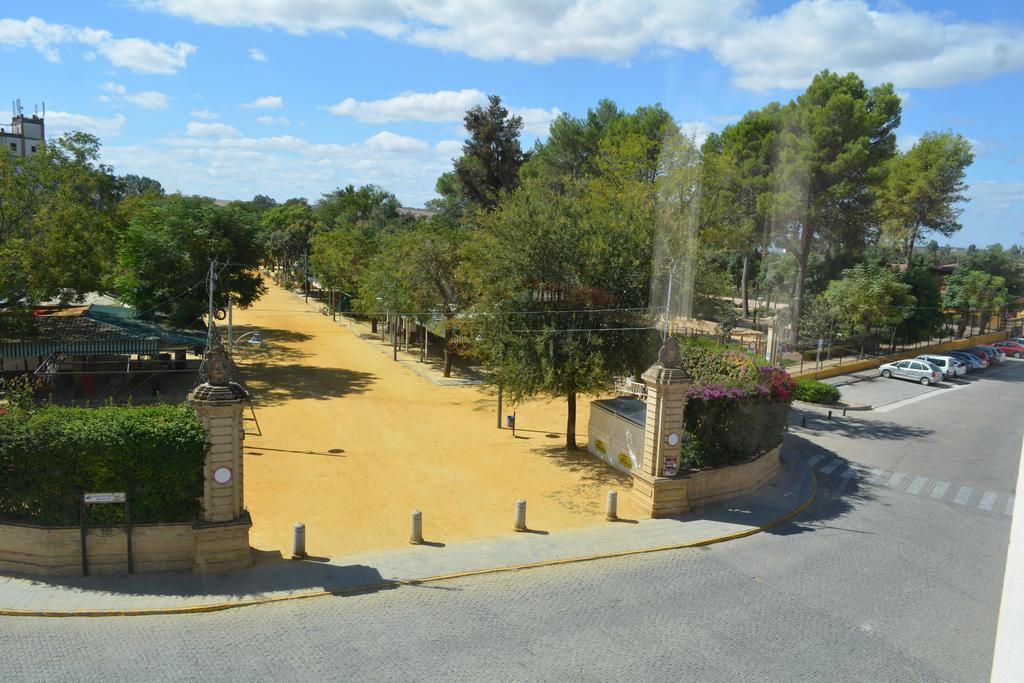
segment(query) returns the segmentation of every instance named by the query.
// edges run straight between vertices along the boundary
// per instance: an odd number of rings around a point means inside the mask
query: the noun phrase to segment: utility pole
[[[208,273],[208,324],[207,351],[211,348],[213,340],[214,307],[215,272],[216,260],[211,260]]]
[[[308,302],[309,288],[309,251],[307,246],[304,258],[304,286],[305,302]]]

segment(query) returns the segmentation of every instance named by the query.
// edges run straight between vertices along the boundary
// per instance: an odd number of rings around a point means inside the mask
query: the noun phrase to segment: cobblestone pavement
[[[821,453],[816,465],[822,476],[816,501],[792,522],[765,533],[721,545],[410,586],[369,594],[276,604],[208,614],[162,617],[83,619],[0,618],[3,680],[99,679],[263,680],[267,678],[377,680],[599,680],[616,679],[843,681],[988,680],[1010,521],[997,504],[1010,494],[1023,432],[1014,398],[1024,377],[1024,364],[969,388],[878,416],[809,421],[790,435],[804,454]],[[837,458],[862,475],[844,478],[841,466],[824,472]],[[872,469],[907,475],[898,482],[870,474]],[[939,481],[952,483],[941,498],[929,494]],[[952,485],[974,489],[963,505]],[[998,495],[991,511],[983,501],[989,491]],[[918,491],[913,477],[928,477]]]

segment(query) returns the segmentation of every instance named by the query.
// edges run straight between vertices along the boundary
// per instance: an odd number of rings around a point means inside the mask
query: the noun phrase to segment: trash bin
[[[515,415],[506,415],[506,427],[509,429],[515,429]]]

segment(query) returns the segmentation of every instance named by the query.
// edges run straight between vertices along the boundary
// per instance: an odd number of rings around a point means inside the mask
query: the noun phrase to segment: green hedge
[[[140,407],[67,408],[58,406],[0,411],[0,515],[54,525],[78,525],[82,492],[126,491],[129,495],[133,522],[190,522],[200,518],[206,434],[194,411],[186,406],[160,406]],[[90,521],[96,523],[120,521],[120,505],[90,506]]]
[[[693,468],[723,466],[743,461],[766,452],[781,444],[786,430],[790,405],[788,401],[773,400],[769,397],[752,397],[735,400],[725,398],[703,399],[691,397],[687,400],[684,416],[686,439],[683,450],[684,466]]]
[[[796,399],[807,402],[832,405],[837,403],[840,398],[840,393],[839,389],[832,385],[813,379],[806,379],[797,381],[796,392]]]

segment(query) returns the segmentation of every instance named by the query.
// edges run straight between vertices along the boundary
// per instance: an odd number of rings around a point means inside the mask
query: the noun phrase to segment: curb
[[[750,536],[769,530],[790,520],[808,508],[817,495],[817,480],[813,468],[809,468],[811,479],[811,491],[806,500],[782,516],[766,524],[740,532],[683,543],[584,556],[511,565],[431,576],[417,579],[386,581],[368,585],[330,590],[312,591],[298,594],[241,600],[173,608],[154,608],[111,610],[76,610],[72,611],[0,609],[0,616],[15,617],[114,617],[172,615],[216,612],[229,609],[320,597],[350,595],[437,582],[475,576],[579,563],[717,544]]]

